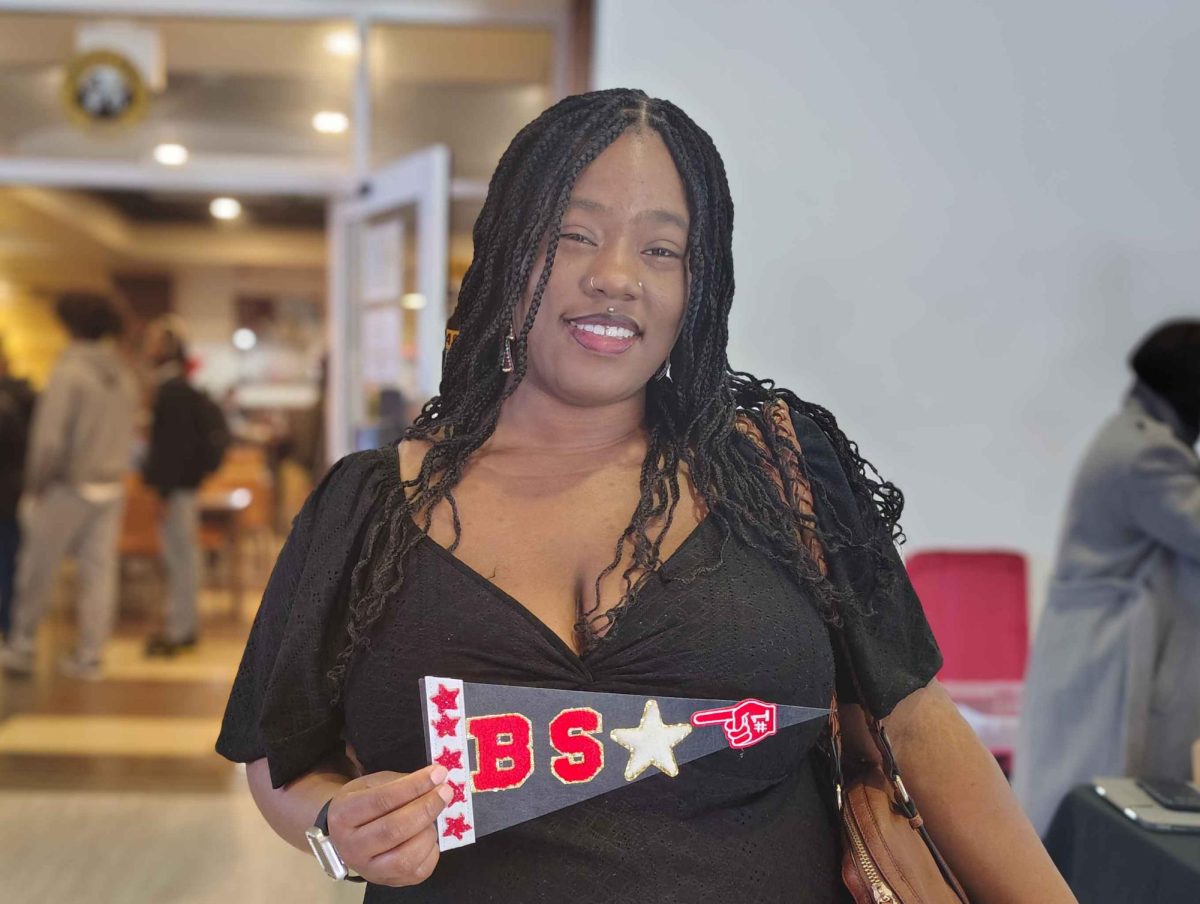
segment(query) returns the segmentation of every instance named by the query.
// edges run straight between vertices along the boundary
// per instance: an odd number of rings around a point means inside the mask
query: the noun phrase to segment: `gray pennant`
[[[442,850],[469,844],[480,837],[658,774],[677,774],[680,765],[726,748],[745,749],[787,728],[828,718],[829,709],[771,704],[755,700],[737,701],[587,692],[462,682],[455,679],[427,677],[419,682],[426,713],[424,730],[428,760],[446,765],[458,794],[437,821]],[[470,721],[500,714],[518,714],[528,721],[530,746],[505,750],[517,756],[497,763],[522,779],[517,787],[488,791],[477,789],[472,778],[480,772],[479,743],[467,733]],[[600,729],[585,732],[602,747],[603,764],[593,776],[581,781],[563,781],[551,766],[567,754],[551,743],[550,723],[564,712],[581,709],[594,711]],[[525,760],[533,767],[526,776],[520,772]],[[484,722],[474,725],[485,736]],[[587,763],[574,768],[591,772]]]

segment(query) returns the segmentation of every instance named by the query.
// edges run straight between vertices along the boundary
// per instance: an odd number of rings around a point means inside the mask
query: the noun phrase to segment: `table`
[[[1195,904],[1200,901],[1200,834],[1176,834],[1150,831],[1129,820],[1100,798],[1089,785],[1076,788],[1060,805],[1045,838],[1047,849],[1079,900],[1080,904]]]
[[[229,558],[230,590],[232,601],[232,616],[239,621],[242,613],[243,593],[241,567],[240,518],[252,501],[253,497],[250,489],[239,488],[228,491],[217,491],[205,490],[198,495],[198,507],[202,524],[210,525],[224,535]]]

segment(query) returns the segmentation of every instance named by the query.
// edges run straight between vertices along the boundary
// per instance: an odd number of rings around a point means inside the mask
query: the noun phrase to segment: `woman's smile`
[[[623,354],[634,346],[641,337],[641,332],[636,322],[627,316],[612,314],[598,314],[578,318],[565,320],[568,330],[577,343],[588,351],[611,356]]]

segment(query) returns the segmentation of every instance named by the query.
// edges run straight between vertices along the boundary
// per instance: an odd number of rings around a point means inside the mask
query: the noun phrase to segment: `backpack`
[[[221,409],[207,393],[189,386],[195,394],[198,419],[198,440],[196,450],[196,461],[201,471],[201,477],[208,476],[219,469],[232,440],[226,419]]]

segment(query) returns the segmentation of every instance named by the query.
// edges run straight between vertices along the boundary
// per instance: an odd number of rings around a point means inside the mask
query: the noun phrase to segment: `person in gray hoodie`
[[[1062,799],[1077,785],[1101,776],[1129,775],[1184,779],[1190,775],[1190,748],[1200,733],[1200,498],[1200,461],[1195,446],[1200,435],[1200,320],[1188,319],[1163,323],[1140,343],[1129,360],[1136,379],[1120,410],[1107,421],[1089,447],[1074,479],[1054,573],[1027,670],[1020,730],[1014,758],[1014,788],[1036,829],[1044,836]]]
[[[25,491],[33,502],[18,563],[11,635],[0,653],[0,664],[9,674],[30,674],[34,668],[36,632],[48,609],[58,568],[65,554],[74,554],[78,565],[78,636],[76,652],[62,661],[61,670],[74,678],[95,679],[102,675],[102,655],[114,622],[117,591],[117,550],[124,499],[124,477],[129,470],[138,399],[136,381],[119,354],[115,341],[122,331],[122,319],[112,299],[95,293],[69,293],[59,298],[56,311],[73,340],[57,362],[35,411],[26,468]]]

